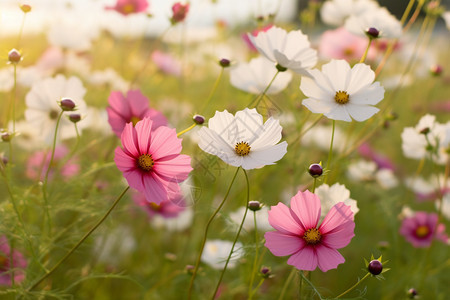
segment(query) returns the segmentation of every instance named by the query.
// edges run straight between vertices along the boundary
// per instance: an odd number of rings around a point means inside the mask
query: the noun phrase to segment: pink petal
[[[149,153],[150,143],[151,133],[153,121],[149,118],[148,117],[136,123],[135,127],[138,138],[139,153],[142,154],[152,154],[150,153]]]
[[[107,107],[108,121],[114,133],[120,138],[122,132],[124,128],[126,123],[127,123],[124,117],[115,111],[110,107]]]
[[[291,208],[298,218],[305,229],[316,228],[320,218],[321,214],[321,207],[320,200],[317,195],[314,194],[307,190],[304,192],[299,191],[295,196],[291,198]]]
[[[287,262],[288,264],[293,266],[300,270],[304,270],[311,271],[315,270],[318,265],[318,258],[313,247],[307,246],[302,249],[290,257]]]
[[[175,179],[177,183],[184,181],[192,170],[191,164],[191,158],[186,155],[179,155],[172,158],[165,160],[166,159],[161,159],[156,162],[153,170],[159,175],[168,178],[168,180]]]
[[[127,123],[121,135],[121,139],[123,147],[125,152],[131,156],[135,157],[139,157],[139,152],[137,147],[138,143],[138,140],[137,135],[132,123]]]
[[[131,187],[141,192],[144,192],[144,186],[143,175],[141,171],[137,170],[130,170],[132,171],[127,171],[123,172],[123,175],[127,181],[130,187]]]
[[[297,236],[291,235],[287,235],[277,231],[272,231],[270,232],[266,232],[264,236],[266,241],[265,246],[276,256],[283,256],[290,255],[299,251],[306,245],[303,239]]]
[[[272,206],[268,213],[268,220],[271,226],[282,233],[290,235],[297,235],[302,236],[305,230],[296,219],[297,219],[295,215],[290,208],[289,208],[284,204],[280,202],[276,206]]]
[[[181,139],[177,138],[175,129],[171,129],[165,126],[160,126],[152,132],[149,152],[151,153],[154,160],[157,160],[167,156],[176,155],[180,154],[182,148],[181,143]]]
[[[323,245],[321,245],[315,248],[318,259],[318,265],[321,270],[321,271],[326,272],[331,269],[335,269],[340,264],[345,262],[345,260],[343,256],[336,250],[331,248],[329,248]]]
[[[126,98],[129,106],[131,110],[131,116],[140,117],[149,109],[149,99],[143,95],[141,91],[139,90],[131,90],[127,92],[127,96]]]
[[[144,182],[144,188],[143,192],[145,196],[147,201],[157,203],[155,204],[160,204],[163,200],[168,200],[168,193],[165,185],[156,175],[155,177],[153,173],[152,174],[148,174],[148,176],[143,176]]]
[[[167,126],[168,122],[166,118],[162,113],[157,110],[151,108],[147,110],[147,111],[142,117],[142,118],[146,117],[150,117],[151,118],[153,122],[153,126],[152,129],[154,130],[159,127],[162,126]]]
[[[130,156],[119,147],[118,146],[115,150],[115,155],[114,160],[119,170],[123,172],[135,170],[136,168],[136,160],[134,157]]]
[[[131,118],[131,113],[130,108],[128,103],[121,92],[119,91],[113,91],[112,93],[111,91],[109,98],[108,97],[108,102],[111,108],[112,109],[117,113],[127,119]]]
[[[322,223],[319,228],[320,232],[324,235],[329,234],[343,230],[346,227],[353,226],[354,228],[353,213],[351,210],[350,206],[346,205],[342,202],[340,202],[333,206],[325,217]]]

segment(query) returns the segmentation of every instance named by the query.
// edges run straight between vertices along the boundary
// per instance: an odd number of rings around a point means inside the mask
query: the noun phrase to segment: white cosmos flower
[[[450,11],[446,11],[448,12],[444,12],[442,15],[443,18],[446,24],[447,29],[450,30]]]
[[[402,27],[400,21],[388,11],[384,6],[380,8],[372,9],[362,14],[357,15],[353,15],[348,18],[345,23],[345,28],[352,33],[362,36],[366,36],[366,31],[370,28],[376,28],[379,32],[379,37],[388,38],[399,38],[402,33]]]
[[[436,117],[428,114],[421,118],[415,127],[405,127],[401,135],[402,141],[402,149],[405,156],[409,158],[416,159],[429,158],[431,153],[433,153],[431,157],[437,164],[445,164],[448,158],[447,150],[450,146],[450,122],[443,124],[436,122]]]
[[[231,250],[233,244],[231,241],[221,240],[208,240],[205,244],[203,252],[201,258],[202,261],[210,266],[215,269],[223,269],[225,265],[228,256]],[[228,268],[233,268],[237,260],[242,256],[244,251],[240,242],[237,242],[235,245],[234,250],[228,265]]]
[[[257,227],[258,231],[268,231],[273,229],[268,220],[268,215],[269,207],[263,206],[260,210],[256,211],[256,219]],[[241,224],[245,211],[246,207],[240,207],[239,209],[229,214],[229,216],[234,226],[238,226]],[[254,215],[253,217],[254,211],[248,210],[243,226],[243,229],[248,232],[254,230]]]
[[[315,193],[319,198],[321,202],[321,206],[322,208],[321,213],[321,217],[325,217],[333,206],[338,203],[342,202],[347,205],[349,205],[354,216],[359,211],[356,200],[350,198],[350,191],[343,184],[335,183],[331,187],[327,184],[323,184],[316,188]]]
[[[347,172],[347,176],[353,181],[357,182],[374,180],[375,172],[376,174],[377,167],[376,163],[372,161],[360,160],[357,161],[352,163],[348,166]]]
[[[230,70],[230,81],[233,86],[239,89],[250,93],[257,94],[263,93],[272,80],[276,72],[272,62],[261,56],[251,60],[249,63],[242,63]],[[266,94],[275,94],[280,92],[286,88],[292,79],[292,74],[289,72],[281,72],[275,78],[266,92]]]
[[[383,99],[384,95],[384,89],[379,82],[374,82],[375,74],[368,65],[360,63],[351,68],[348,62],[344,60],[331,60],[329,63],[322,66],[322,71],[315,69],[310,71],[312,78],[307,77],[303,77],[301,81],[300,89],[308,98],[303,100],[302,104],[306,106],[309,110],[315,113],[321,113],[331,119],[350,122],[352,118],[357,121],[365,121],[380,110],[373,106]]]
[[[308,75],[308,71],[316,65],[317,61],[317,51],[310,47],[310,43],[307,36],[303,34],[301,30],[291,31],[288,34],[284,29],[274,26],[265,32],[259,32],[257,36],[250,34],[247,35],[257,50],[268,59],[273,62],[284,68],[290,69],[295,72],[304,75]]]
[[[362,14],[366,11],[370,11],[379,7],[378,3],[376,1],[368,0],[332,0],[330,1],[326,1],[323,5],[320,12],[322,20],[326,24],[335,26],[339,26],[343,25],[345,21],[349,16],[354,15],[358,15]]]
[[[263,117],[254,109],[247,108],[242,111],[238,111],[234,116],[226,110],[222,112],[216,111],[214,117],[209,120],[208,127],[202,127],[198,132],[199,140],[199,147],[204,151],[210,154],[217,156],[230,165],[242,168],[248,170],[262,167],[266,165],[271,165],[282,158],[287,151],[287,145],[286,141],[276,144],[280,141],[282,128],[277,120],[270,118],[263,124]]]
[[[68,120],[67,116],[74,113],[85,115],[86,109],[86,105],[83,99],[86,91],[80,79],[73,76],[67,79],[62,75],[58,75],[53,78],[47,78],[37,82],[32,85],[31,89],[26,96],[26,103],[25,120],[38,130],[40,138],[48,145],[51,145],[53,140],[57,118],[61,110],[58,102],[64,98],[70,98],[76,105],[77,110],[74,112],[65,112],[61,120],[58,130],[58,138],[63,139],[71,138],[76,136],[76,131],[73,123]],[[78,123],[78,128],[80,132],[83,127],[82,121]]]

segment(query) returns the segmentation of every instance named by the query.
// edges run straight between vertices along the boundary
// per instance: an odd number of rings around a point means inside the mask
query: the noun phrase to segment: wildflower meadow
[[[190,0],[0,0],[0,299],[449,299],[450,265],[450,55],[450,1],[421,0],[387,1],[363,0]]]

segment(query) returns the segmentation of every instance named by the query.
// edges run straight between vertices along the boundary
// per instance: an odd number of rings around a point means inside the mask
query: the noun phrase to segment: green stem
[[[204,234],[202,242],[199,253],[197,257],[196,263],[193,271],[188,290],[188,296],[187,294],[188,299],[191,299],[192,295],[193,284],[197,274],[205,244],[206,243],[207,235],[210,226],[213,220],[220,210],[224,204],[231,190],[231,188],[237,176],[239,169],[240,168],[237,168],[235,173],[229,186],[224,198],[220,204],[209,219],[206,225]]]
[[[13,129],[13,133],[15,133],[15,104],[17,96],[17,64],[13,63],[14,69],[14,76],[13,74],[14,80],[13,90],[12,111],[12,115]],[[12,153],[9,154],[12,155]]]
[[[253,265],[252,269],[250,282],[249,289],[249,295],[248,299],[251,300],[253,296],[253,291],[252,293],[253,287],[253,285],[255,277],[258,259],[258,247],[259,249],[257,225],[256,215],[256,211],[253,211],[254,226],[255,236],[255,252]]]
[[[328,157],[326,167],[329,172],[330,169],[330,165],[332,157],[333,146],[335,131],[335,120],[333,120],[332,125],[332,132],[330,145]],[[328,174],[325,174],[324,181],[324,183],[327,183]]]
[[[189,127],[184,130],[180,131],[182,132],[177,133],[177,137],[178,137],[187,132],[193,129],[197,124],[195,123],[193,124]]]
[[[373,38],[369,37],[369,39],[368,37],[369,41],[366,48],[364,53],[359,62],[360,63],[364,63],[364,62],[366,58],[372,42]]]
[[[371,274],[369,273],[368,272],[365,276],[351,287],[336,297],[336,298],[340,298],[351,291],[355,288]]]
[[[297,269],[293,268],[292,269],[288,277],[283,286],[279,298],[278,296],[278,300],[283,300],[286,293],[287,289],[294,276],[295,276],[296,270]]]
[[[210,93],[208,97],[205,105],[202,111],[202,114],[205,113],[205,112],[209,106],[210,103],[214,95],[221,80],[222,76],[224,72],[224,67],[222,67],[218,77],[217,78],[214,84],[213,88]]]
[[[214,291],[213,295],[211,299],[214,300],[226,270],[232,255],[236,243],[239,237],[241,231],[243,227],[248,210],[249,197],[250,193],[250,187],[248,177],[246,171],[242,169],[244,173],[246,181],[247,186],[247,190],[246,207],[242,221],[239,228],[232,245],[230,252],[228,256],[224,267],[222,271],[218,282]]]
[[[252,299],[253,297],[253,296],[263,283],[265,280],[265,278],[261,278],[261,279],[258,284],[255,288],[255,290],[254,288],[249,296],[249,299]]]
[[[254,100],[249,104],[249,108],[252,104],[252,103],[256,101],[255,108],[259,105],[260,102],[266,94],[268,90],[276,78],[277,76],[280,72],[278,69],[277,71],[269,83],[261,94]]]
[[[21,25],[18,37],[17,43],[17,47],[19,48],[20,42],[22,37],[24,25],[25,23],[26,14],[28,13],[24,13],[24,16],[23,16]]]
[[[315,177],[314,177],[312,192],[313,194],[315,191],[317,182],[317,178]]]
[[[324,299],[318,291],[316,287],[312,284],[312,282],[305,277],[303,273],[304,272],[300,272],[299,271],[300,275],[304,281],[308,283],[315,293],[321,300]]]
[[[85,234],[71,250],[61,259],[45,274],[38,280],[28,288],[27,289],[28,292],[32,290],[36,287],[44,280],[52,274],[65,260],[69,258],[74,251],[78,249],[85,240],[100,226],[109,215],[115,207],[123,197],[128,190],[129,186],[125,188],[125,189],[118,197],[113,203],[106,213],[103,216],[89,231]]]

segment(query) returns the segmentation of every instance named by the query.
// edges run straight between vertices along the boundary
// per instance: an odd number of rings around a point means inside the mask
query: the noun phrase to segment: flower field
[[[255,0],[194,0],[190,1],[134,0],[4,0],[0,5],[0,198],[0,299],[448,299],[450,271],[449,241],[450,193],[450,11],[445,2],[424,0],[398,1],[399,16],[374,0],[281,1]]]

